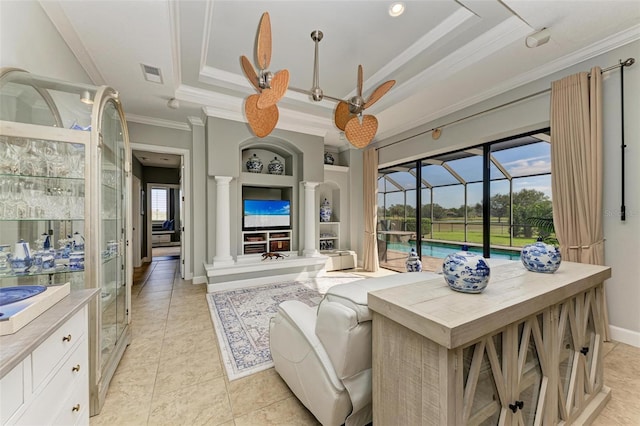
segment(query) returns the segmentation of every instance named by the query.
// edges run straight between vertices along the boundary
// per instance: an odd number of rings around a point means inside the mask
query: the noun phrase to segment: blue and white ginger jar
[[[422,266],[421,261],[414,247],[412,247],[408,257],[405,263],[407,272],[422,272]]]
[[[282,162],[276,157],[274,157],[274,159],[270,161],[269,165],[268,166],[268,173],[270,174],[279,175],[283,175],[284,171],[284,166]]]
[[[263,169],[263,164],[260,158],[255,154],[253,154],[246,163],[246,167],[248,172],[255,173],[261,173]]]
[[[323,222],[330,222],[331,220],[331,216],[332,212],[331,203],[325,198],[321,205],[320,210],[320,221]]]
[[[467,293],[480,293],[485,289],[489,281],[490,275],[490,269],[485,258],[477,254],[468,251],[467,247],[463,246],[462,251],[450,254],[444,259],[443,266],[443,274],[447,283],[452,290]]]
[[[524,246],[521,252],[521,260],[526,269],[533,272],[548,273],[554,273],[559,267],[561,263],[561,254],[559,248],[549,244],[544,243],[540,237],[538,241],[532,244]]]
[[[324,155],[324,164],[331,165],[333,165],[335,160],[334,159],[334,158],[330,152],[325,152]]]

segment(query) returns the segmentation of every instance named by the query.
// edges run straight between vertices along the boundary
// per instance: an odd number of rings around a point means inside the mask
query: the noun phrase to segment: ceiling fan
[[[271,59],[272,43],[270,18],[268,12],[264,12],[261,18],[256,45],[256,56],[259,73],[256,72],[247,56],[241,55],[241,65],[246,76],[258,93],[248,97],[245,102],[245,114],[252,130],[259,137],[265,137],[274,129],[279,117],[279,112],[276,104],[284,95],[289,85],[289,73],[287,68],[274,73],[268,70]]]
[[[259,94],[249,96],[245,102],[245,113],[250,126],[257,137],[265,137],[274,129],[279,117],[279,113],[276,104],[284,95],[288,87],[292,90],[310,95],[313,101],[320,101],[326,98],[338,102],[334,116],[334,121],[337,127],[344,132],[348,141],[358,149],[367,146],[373,139],[378,129],[378,122],[375,116],[367,114],[363,116],[363,111],[370,107],[389,91],[395,83],[393,79],[381,84],[374,90],[366,101],[362,96],[363,74],[362,64],[358,66],[357,94],[347,100],[325,95],[319,85],[318,54],[318,45],[324,35],[319,29],[312,32],[311,37],[315,44],[313,86],[310,91],[289,86],[289,72],[285,69],[274,74],[267,70],[270,62],[271,52],[271,30],[269,14],[264,12],[260,22],[256,48],[257,64],[260,71],[257,74],[247,56],[241,56],[241,65],[246,76]]]
[[[337,127],[345,132],[346,137],[352,145],[361,148],[368,145],[376,134],[378,126],[378,122],[374,115],[362,115],[363,111],[370,107],[389,91],[395,83],[395,80],[390,80],[383,83],[376,88],[371,94],[366,102],[362,96],[363,72],[362,64],[358,66],[357,90],[357,94],[346,101],[339,101],[334,114],[334,121]]]

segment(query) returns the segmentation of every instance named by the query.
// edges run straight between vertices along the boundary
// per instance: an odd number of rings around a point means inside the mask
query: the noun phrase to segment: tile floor
[[[177,259],[155,257],[153,262],[135,270],[132,294],[132,324],[133,338],[112,380],[102,412],[89,420],[92,426],[111,425],[237,425],[314,425],[318,424],[312,415],[302,406],[273,369],[230,382],[223,367],[205,296],[205,285],[193,285],[180,279]],[[601,426],[640,424],[640,349],[619,343],[605,343],[605,383],[613,389],[613,397],[594,424]],[[385,270],[379,273],[366,275],[385,275]]]

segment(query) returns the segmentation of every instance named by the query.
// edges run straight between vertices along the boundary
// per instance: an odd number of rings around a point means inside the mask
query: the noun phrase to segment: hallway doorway
[[[152,262],[161,258],[178,259],[180,277],[186,280],[193,279],[193,271],[191,263],[191,245],[192,233],[191,229],[190,172],[190,153],[187,149],[131,143],[133,155],[140,163],[133,170],[141,175],[142,181],[140,196],[142,207],[143,224],[142,240],[140,244],[143,262]],[[153,189],[158,186],[175,188],[167,197],[168,207],[172,212],[179,211],[179,215],[173,222],[173,217],[165,217],[170,224],[157,220],[152,220],[152,195]],[[165,181],[166,176],[180,176],[169,181]]]

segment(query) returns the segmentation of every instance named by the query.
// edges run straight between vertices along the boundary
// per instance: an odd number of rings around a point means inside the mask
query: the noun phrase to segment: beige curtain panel
[[[591,69],[591,79],[586,72],[573,75],[552,83],[551,102],[551,145],[552,193],[555,229],[563,260],[602,265],[604,261],[604,250],[602,208],[603,166],[602,116],[602,79],[600,67]]]
[[[552,83],[551,100],[551,156],[553,216],[556,235],[558,239],[563,260],[600,265],[604,265],[604,243],[602,209],[603,171],[602,110],[602,74],[599,66],[591,69],[590,76],[585,72],[573,75]],[[609,340],[609,324],[606,291],[598,296],[598,302],[604,321],[604,341]]]
[[[377,242],[376,234],[377,214],[377,180],[378,154],[377,150],[372,148],[364,151],[363,166],[363,188],[364,198],[363,202],[364,216],[364,236],[363,259],[363,267],[364,271],[375,272],[379,269]]]

